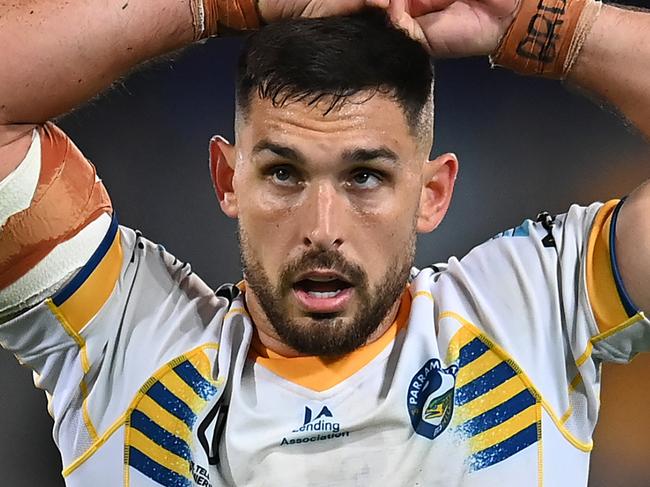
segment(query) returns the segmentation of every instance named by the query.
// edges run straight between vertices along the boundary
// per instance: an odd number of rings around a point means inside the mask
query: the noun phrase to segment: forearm
[[[568,78],[569,82],[589,91],[618,110],[639,129],[645,136],[650,137],[650,13],[631,10],[605,5],[601,14],[596,21]]]
[[[65,112],[94,96],[138,63],[190,43],[193,37],[193,26],[189,0],[70,0],[63,2],[56,0],[32,0],[17,2],[0,2],[0,74],[0,121],[1,125],[40,123]]]
[[[595,24],[569,77],[569,82],[586,89],[615,108],[637,127],[646,137],[650,137],[650,13],[604,5],[603,11]],[[648,257],[650,234],[647,216],[650,205],[650,183],[646,182],[633,192],[623,206],[619,215],[616,231],[616,255],[623,282],[633,302],[639,309],[648,311],[650,307],[650,293],[648,289],[648,279],[650,264]]]

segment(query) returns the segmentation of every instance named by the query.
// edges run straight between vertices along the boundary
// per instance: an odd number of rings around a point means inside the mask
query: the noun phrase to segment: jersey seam
[[[585,313],[590,330],[589,331],[592,336],[596,336],[600,333],[600,329],[594,313],[587,285],[587,266],[586,257],[589,251],[589,237],[594,230],[594,225],[599,212],[600,212],[606,204],[602,204],[595,212],[592,216],[587,233],[588,238],[584,239],[582,246],[582,252],[583,258],[579,260],[581,263],[579,292],[582,298],[587,305],[585,308]],[[574,361],[579,369],[591,355],[593,345],[590,338],[582,354]]]
[[[97,432],[89,413],[88,408],[88,386],[86,382],[86,376],[90,370],[91,365],[88,358],[86,341],[81,335],[72,328],[65,317],[60,311],[51,298],[46,299],[47,306],[65,331],[75,342],[79,348],[79,357],[83,374],[79,385],[82,396],[82,418],[88,434],[93,442],[97,440]]]
[[[634,316],[613,328],[590,338],[582,355],[576,361],[576,365],[580,367],[592,356],[594,347],[598,343],[602,342],[607,345],[606,339],[607,339],[646,319],[645,313],[640,311]],[[622,353],[619,357],[623,357]]]
[[[640,311],[626,321],[611,329],[597,335],[591,338],[590,341],[595,344],[621,332],[628,328],[645,319],[645,314]]]
[[[62,476],[66,477],[71,474],[91,457],[115,432],[119,427],[127,424],[129,416],[137,403],[137,399],[140,399],[142,395],[142,389],[150,383],[154,378],[158,378],[168,371],[170,362],[174,361],[181,357],[190,357],[197,353],[206,349],[219,349],[219,344],[215,342],[208,342],[180,355],[158,368],[140,387],[124,413],[118,417],[86,451],[74,460],[66,467],[62,471]],[[125,445],[127,444],[126,431],[125,432]]]

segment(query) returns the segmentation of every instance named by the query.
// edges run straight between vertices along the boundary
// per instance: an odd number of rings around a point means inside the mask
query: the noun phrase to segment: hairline
[[[323,116],[326,116],[329,112],[339,110],[347,103],[351,103],[351,98],[367,95],[363,100],[356,103],[365,103],[378,95],[386,97],[398,106],[403,115],[411,136],[418,141],[418,145],[430,152],[433,145],[434,129],[434,116],[435,110],[433,84],[431,92],[427,99],[426,103],[422,105],[415,116],[409,114],[405,104],[396,97],[394,89],[383,90],[372,87],[360,90],[349,95],[341,96],[330,94],[324,95],[318,99],[337,98],[336,102],[329,104],[327,109],[323,110]],[[241,99],[242,94],[238,92],[235,96],[235,131],[236,133],[241,123],[246,123],[252,106],[253,96],[262,101],[271,98],[259,96],[259,90],[250,90],[249,95],[250,99],[244,104]],[[291,99],[290,93],[282,102],[275,106],[282,108],[295,103],[310,103],[302,99]]]

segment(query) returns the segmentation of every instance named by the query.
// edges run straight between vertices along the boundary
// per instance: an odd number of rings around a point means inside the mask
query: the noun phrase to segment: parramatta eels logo
[[[439,359],[430,359],[415,375],[410,383],[407,398],[407,405],[413,428],[420,435],[433,440],[442,433],[450,423],[453,412],[455,383],[458,368],[455,364],[447,368],[442,368]]]

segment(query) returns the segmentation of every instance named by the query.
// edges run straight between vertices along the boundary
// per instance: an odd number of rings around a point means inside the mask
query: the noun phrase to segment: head
[[[429,161],[433,135],[433,69],[425,49],[400,30],[393,27],[381,11],[367,11],[353,16],[318,19],[298,19],[270,25],[249,37],[240,60],[237,86],[236,145],[216,137],[211,143],[211,171],[223,212],[238,220],[247,303],[257,326],[297,353],[328,356],[345,354],[359,347],[392,320],[406,285],[415,250],[416,233],[435,230],[449,206],[458,164],[450,153]]]

